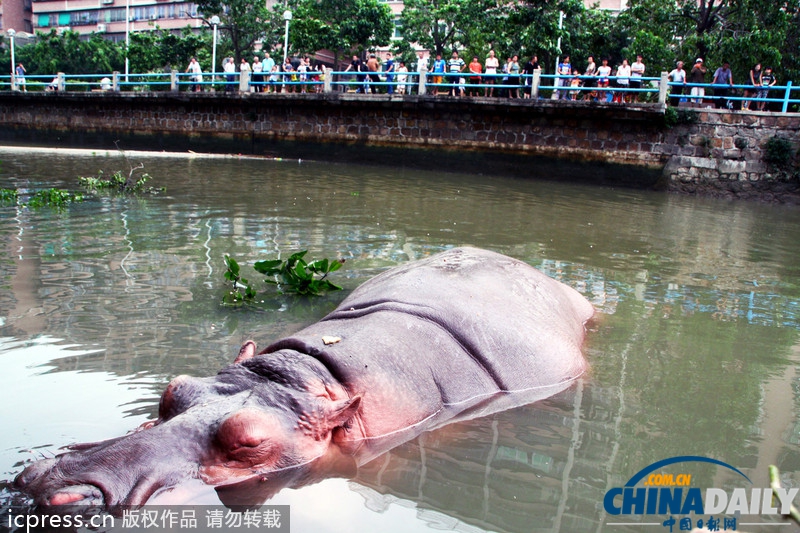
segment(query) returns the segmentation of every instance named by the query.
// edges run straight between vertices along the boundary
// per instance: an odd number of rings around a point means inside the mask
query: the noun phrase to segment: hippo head
[[[69,452],[31,464],[15,480],[15,486],[32,497],[38,505],[48,507],[76,504],[107,508],[142,505],[157,491],[196,477],[215,487],[240,485],[250,478],[296,480],[298,475],[287,476],[286,471],[297,471],[323,461],[332,448],[341,456],[335,441],[352,426],[360,404],[360,396],[351,397],[318,360],[294,352],[257,355],[255,343],[249,340],[243,346],[235,362],[210,378],[176,377],[168,386],[160,399],[158,420],[146,423],[129,435],[97,443],[71,446]]]

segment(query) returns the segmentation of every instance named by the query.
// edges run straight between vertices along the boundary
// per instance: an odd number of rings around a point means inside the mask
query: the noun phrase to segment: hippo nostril
[[[47,459],[41,460],[26,467],[14,480],[14,486],[19,489],[23,490],[27,487],[29,487],[35,483],[48,473],[58,461],[56,458],[49,458]]]

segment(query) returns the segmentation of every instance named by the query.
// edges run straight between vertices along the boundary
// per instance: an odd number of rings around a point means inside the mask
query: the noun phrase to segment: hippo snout
[[[29,494],[36,494],[35,504],[45,507],[55,507],[69,504],[87,506],[104,506],[109,503],[99,483],[80,482],[71,480],[66,477],[60,464],[63,456],[35,462],[17,476],[13,483],[15,487]]]

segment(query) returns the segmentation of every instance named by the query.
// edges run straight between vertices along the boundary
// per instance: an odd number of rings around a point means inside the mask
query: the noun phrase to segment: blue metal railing
[[[641,101],[662,103],[669,99],[692,103],[712,104],[724,108],[739,108],[739,102],[778,104],[782,112],[795,111],[800,107],[800,87],[790,82],[769,87],[765,96],[756,92],[760,88],[747,85],[718,85],[667,82],[666,77],[644,77],[637,79],[614,77],[563,76],[537,73],[516,75],[463,72],[457,73],[418,72],[396,73],[378,73],[324,70],[305,73],[284,71],[256,74],[246,73],[203,73],[198,80],[195,74],[175,71],[160,73],[73,75],[60,73],[56,76],[26,75],[23,82],[9,75],[0,76],[0,91],[18,90],[39,91],[120,91],[127,92],[182,91],[315,93],[320,92],[383,92],[397,94],[447,94],[481,96],[504,96],[621,102]],[[691,95],[691,88],[702,88],[705,95]],[[623,85],[625,80],[638,82],[641,86]],[[609,83],[604,87],[601,81]]]

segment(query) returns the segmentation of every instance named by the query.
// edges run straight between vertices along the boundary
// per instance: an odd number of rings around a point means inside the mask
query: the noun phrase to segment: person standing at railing
[[[611,76],[612,68],[608,64],[608,59],[602,58],[601,65],[597,70],[597,75],[598,77],[597,84],[598,89],[607,89],[610,83],[609,77]],[[607,91],[603,90],[598,90],[598,99],[602,102],[607,101]]]
[[[20,61],[15,68],[15,81],[17,88],[26,93],[26,82],[25,78],[26,70],[22,63]]]
[[[398,94],[402,95],[406,94],[406,86],[408,79],[408,69],[404,61],[400,61],[397,70]]]
[[[251,67],[253,74],[252,80],[253,82],[254,92],[259,93],[263,91],[263,64],[258,56],[255,56]]]
[[[670,103],[674,106],[678,106],[685,89],[686,81],[686,73],[683,67],[684,65],[683,61],[678,61],[675,68],[668,75],[669,82],[672,82],[670,94],[671,94]]]
[[[479,61],[478,56],[473,56],[472,60],[468,66],[468,69],[471,74],[469,78],[470,86],[468,92],[469,96],[480,96],[480,91],[479,86],[481,82],[481,75],[483,71],[483,67]]]
[[[706,84],[705,78],[707,71],[702,58],[697,58],[692,70],[690,71],[689,80],[691,84]],[[693,98],[694,103],[702,104],[705,93],[705,87],[692,86],[691,91],[691,95]]]
[[[712,83],[714,86],[715,104],[717,109],[727,108],[731,108],[731,101],[727,100],[732,84],[733,86],[732,73],[729,62],[724,62],[723,65],[716,70],[714,76]]]
[[[769,88],[773,86],[778,82],[773,72],[772,67],[767,67],[761,77],[761,87],[758,94],[759,101],[758,106],[760,111],[765,111],[768,105],[767,98],[768,98]]]
[[[643,63],[643,59],[641,55],[636,55],[636,61],[631,66],[631,72],[630,87],[633,89],[642,89],[642,78],[645,72],[645,64]],[[636,92],[628,99],[631,101],[639,101],[640,92]]]
[[[280,92],[280,84],[279,86],[280,78],[280,66],[274,63],[270,71],[269,80],[269,87],[267,88],[267,92],[276,93]]]
[[[616,93],[614,99],[615,102],[625,103],[629,102],[630,94],[627,90],[629,87],[631,72],[631,68],[627,59],[623,59],[621,65],[617,68],[616,75],[617,78],[616,83],[618,87],[622,89],[622,91]]]
[[[533,55],[529,61],[527,61],[523,67],[522,72],[524,76],[524,81],[523,98],[530,98],[532,95],[532,79],[534,72],[540,68],[537,55]]]
[[[520,74],[521,69],[519,63],[517,55],[513,55],[509,64],[508,73],[509,74],[508,83],[511,87],[509,89],[509,98],[519,98]]]
[[[275,65],[275,61],[271,58],[269,53],[264,53],[264,59],[262,62],[262,71],[264,74],[264,80],[266,81],[268,75],[270,82],[278,80],[272,80],[272,76],[271,74],[274,70]]]
[[[241,58],[239,68],[240,76],[240,80],[244,79],[248,79],[247,85],[243,87],[245,92],[249,92],[249,75],[252,71],[250,64],[244,59],[246,58]]]
[[[365,87],[364,83],[366,78],[366,76],[360,73],[364,71],[363,64],[361,60],[357,55],[353,55],[351,63],[347,67],[344,72],[352,71],[356,73],[356,80],[357,82],[356,93],[360,93],[365,92]]]
[[[460,58],[457,51],[453,51],[451,58],[448,62],[448,71],[449,75],[448,82],[451,86],[449,90],[449,96],[463,96],[463,88],[459,87],[460,75],[466,66],[464,60]]]
[[[394,83],[395,66],[392,54],[391,52],[387,52],[386,59],[384,63],[384,71],[386,75],[387,89],[387,94],[394,94]]]
[[[190,79],[192,83],[191,90],[193,92],[200,92],[200,83],[202,83],[202,70],[200,66],[195,57],[192,57],[188,66],[185,72],[190,74]]]
[[[493,86],[495,83],[495,79],[499,66],[499,60],[496,56],[494,50],[490,50],[489,54],[485,62],[485,74],[487,74],[485,84]],[[489,97],[493,96],[494,87],[487,87],[484,94]]]
[[[438,94],[439,88],[442,82],[446,67],[446,63],[440,54],[436,54],[436,58],[433,65],[433,82],[435,86],[434,90],[434,94]]]
[[[370,85],[370,89],[372,94],[376,94],[380,91],[378,89],[381,81],[379,73],[380,69],[380,64],[375,54],[371,54],[366,64],[369,73]]]
[[[565,87],[569,86],[572,69],[570,61],[570,56],[566,55],[560,63],[558,63],[557,74],[558,75],[557,82],[557,86],[561,87]],[[569,92],[565,90],[558,90],[558,99],[569,99]]]
[[[225,92],[233,92],[235,89],[235,66],[233,57],[229,57],[224,60],[223,69],[226,77],[226,81]]]
[[[749,75],[750,83],[751,87],[744,90],[744,98],[750,98],[755,97],[759,92],[759,87],[761,87],[762,67],[761,63],[757,63],[754,68],[750,70]],[[742,110],[749,110],[751,102],[749,99],[742,102]]]
[[[596,99],[597,93],[593,90],[596,86],[596,81],[594,78],[597,72],[597,67],[592,55],[588,57],[587,66],[584,75],[586,78],[583,83],[584,87],[591,89],[586,91],[584,98],[586,100]]]

